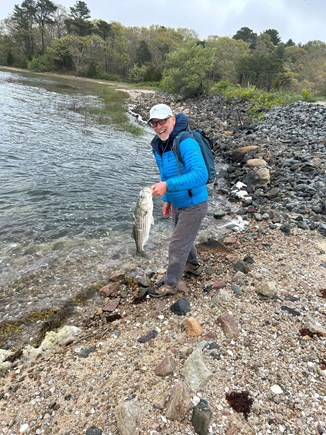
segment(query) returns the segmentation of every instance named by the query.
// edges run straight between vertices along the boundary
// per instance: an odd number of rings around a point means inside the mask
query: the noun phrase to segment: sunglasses
[[[161,120],[155,121],[149,121],[149,123],[147,123],[151,126],[150,127],[154,128],[158,126],[159,125],[165,125],[168,119],[172,117],[170,116],[169,116],[166,118]]]

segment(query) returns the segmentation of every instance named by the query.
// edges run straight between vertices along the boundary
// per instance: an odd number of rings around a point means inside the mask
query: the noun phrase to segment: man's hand
[[[162,212],[164,217],[169,218],[171,215],[171,204],[167,202],[164,202],[162,208]]]
[[[152,194],[154,196],[163,196],[167,191],[167,189],[166,182],[160,182],[151,186]]]

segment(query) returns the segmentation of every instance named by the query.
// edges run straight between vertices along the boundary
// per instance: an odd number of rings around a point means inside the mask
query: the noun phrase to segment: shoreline
[[[155,93],[155,90],[149,89],[135,88],[135,85],[130,85],[126,83],[97,79],[72,75],[66,74],[68,75],[51,72],[39,72],[31,71],[27,69],[5,66],[0,66],[0,70],[12,72],[20,72],[28,74],[32,74],[41,76],[68,79],[83,82],[96,83],[105,85],[116,88],[114,90],[125,92],[129,94],[131,98],[135,98],[138,94],[144,92],[145,94],[150,93]]]
[[[124,426],[129,422],[135,433],[151,435],[155,427],[163,435],[176,435],[194,434],[191,418],[194,403],[186,413],[176,413],[174,418],[170,418],[168,400],[177,381],[190,387],[191,398],[206,399],[212,412],[211,433],[225,433],[232,428],[235,433],[246,434],[252,431],[278,433],[280,426],[292,433],[311,433],[311,428],[323,427],[323,405],[321,400],[310,401],[312,393],[321,397],[326,371],[322,357],[325,337],[316,335],[301,335],[300,331],[322,320],[321,296],[317,290],[322,288],[323,272],[320,266],[320,235],[298,230],[296,234],[286,235],[261,224],[251,225],[244,231],[234,232],[226,237],[228,252],[222,252],[213,244],[199,243],[198,249],[205,266],[204,277],[186,279],[190,292],[186,297],[192,309],[185,317],[172,314],[170,307],[181,298],[179,294],[160,301],[147,298],[134,304],[131,299],[137,295],[137,279],[143,280],[149,271],[147,267],[135,274],[130,270],[124,276],[114,275],[105,286],[107,294],[98,295],[103,305],[86,305],[80,309],[78,321],[68,322],[69,330],[57,329],[42,344],[43,350],[27,348],[24,354],[2,373],[2,387],[0,391],[0,401],[3,405],[0,426],[4,433],[16,433],[26,424],[27,433],[54,433],[64,435],[68,430],[82,433],[94,426],[106,435],[130,434]],[[232,409],[225,399],[225,391],[234,392],[247,391],[254,402],[247,417]],[[195,370],[189,378],[184,369],[199,348],[199,363],[211,373],[209,383],[202,378],[200,387],[192,385],[198,375]],[[155,375],[156,367],[168,356],[175,361],[172,373],[161,376]],[[254,260],[248,273],[236,272],[235,265],[248,255]],[[263,295],[258,293],[259,283],[265,281],[275,282],[276,288]],[[118,416],[120,407],[134,404],[136,414],[127,411],[122,424]],[[227,313],[234,324],[222,328],[218,319]],[[153,330],[157,331],[157,337],[142,344],[138,340]],[[115,303],[120,299],[117,307],[103,312],[103,306]],[[71,408],[67,392],[77,404]],[[187,322],[193,322],[195,329],[188,329]],[[35,409],[34,397],[39,397],[40,401]],[[125,286],[129,287],[127,295],[122,296]]]
[[[71,328],[70,334],[56,335],[62,325],[54,323],[40,349],[28,349],[25,354],[8,355],[6,370],[1,373],[0,402],[1,409],[0,429],[4,434],[29,433],[64,435],[71,433],[114,435],[140,434],[145,435],[195,435],[195,423],[209,426],[208,434],[307,434],[324,433],[326,429],[324,409],[326,365],[324,349],[326,336],[325,303],[326,238],[316,230],[304,229],[294,225],[282,227],[280,223],[271,228],[271,218],[263,218],[255,202],[249,212],[248,225],[245,229],[221,234],[218,224],[223,217],[212,216],[212,225],[198,242],[197,246],[204,269],[202,277],[185,277],[189,292],[185,295],[176,295],[159,301],[141,297],[141,291],[149,281],[158,279],[164,272],[166,257],[165,247],[152,252],[150,260],[127,263],[119,270],[103,267],[102,272],[106,279],[95,288],[94,299],[78,307],[77,316],[64,323]],[[172,309],[172,305],[186,299],[191,309],[179,316]],[[230,405],[229,394],[249,399],[239,407]],[[201,399],[206,401],[208,410],[204,415],[197,406]],[[314,159],[322,170],[323,162],[316,148]],[[234,133],[236,146],[242,139]],[[201,415],[198,423],[193,414]],[[278,209],[283,203],[274,202]],[[292,157],[285,154],[283,161]],[[225,211],[220,203],[219,212]],[[241,200],[233,198],[240,206]]]

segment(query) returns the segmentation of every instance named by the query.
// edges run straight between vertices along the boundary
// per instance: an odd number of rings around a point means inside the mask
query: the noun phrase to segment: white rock
[[[198,395],[194,395],[196,396],[193,396],[192,400],[191,400],[193,405],[196,406],[200,401],[200,397]]]
[[[7,358],[13,354],[14,353],[9,350],[0,349],[0,373],[2,369],[3,370],[8,369],[10,366],[11,368],[12,363],[8,362],[9,361],[4,362]]]
[[[271,387],[271,391],[275,394],[282,394],[283,392],[283,391],[279,385],[275,384]]]
[[[28,345],[24,348],[23,352],[23,356],[25,360],[34,360],[37,356],[50,350],[57,347],[64,346],[75,340],[76,335],[78,335],[80,331],[80,328],[73,326],[65,325],[60,329],[56,332],[52,331],[47,332],[45,337],[41,344],[38,348]]]
[[[22,433],[23,433],[27,431],[29,427],[30,426],[26,423],[21,425],[19,430],[21,434]]]

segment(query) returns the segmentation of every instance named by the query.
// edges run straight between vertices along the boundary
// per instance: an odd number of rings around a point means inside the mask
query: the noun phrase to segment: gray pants
[[[164,278],[164,283],[175,287],[181,279],[183,275],[186,264],[188,262],[194,265],[198,265],[197,253],[194,242],[198,233],[202,221],[207,212],[208,206],[207,201],[194,206],[185,208],[177,208],[172,205],[172,210],[171,215],[174,228],[169,246],[169,261],[167,271]]]

